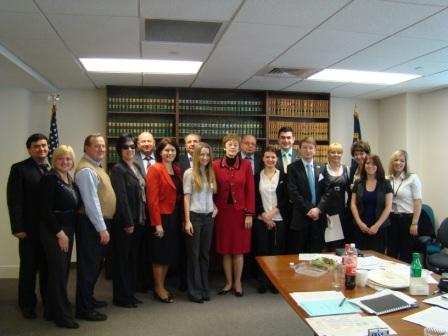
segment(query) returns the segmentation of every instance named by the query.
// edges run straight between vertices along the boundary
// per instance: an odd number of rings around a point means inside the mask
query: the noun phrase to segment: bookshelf
[[[130,133],[135,136],[144,131],[150,131],[156,139],[172,137],[178,141],[182,152],[184,152],[183,137],[192,132],[201,134],[203,140],[209,143],[213,148],[215,157],[221,157],[224,153],[221,141],[226,133],[253,134],[257,139],[257,151],[268,144],[276,145],[278,128],[289,125],[294,131],[296,139],[295,150],[298,146],[298,140],[306,135],[313,135],[317,141],[316,161],[326,162],[329,139],[329,94],[311,94],[291,92],[274,92],[242,90],[142,87],[129,87],[107,86],[107,118],[108,162],[113,163],[118,159],[115,153],[115,141],[121,133]]]

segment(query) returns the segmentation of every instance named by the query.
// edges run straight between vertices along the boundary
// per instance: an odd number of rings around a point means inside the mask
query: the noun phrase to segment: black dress
[[[51,171],[41,179],[39,187],[41,196],[40,201],[41,208],[40,213],[40,231],[41,239],[46,255],[48,262],[48,283],[45,304],[45,317],[54,319],[56,324],[63,324],[73,321],[73,315],[67,295],[67,286],[73,243],[73,239],[77,218],[76,214],[80,204],[80,199],[79,192],[72,179],[69,176],[69,184],[65,183],[55,171]],[[60,249],[56,235],[62,229],[69,239],[69,248],[68,252],[64,252]]]
[[[151,244],[152,252],[152,261],[154,264],[169,265],[173,263],[177,260],[178,252],[178,242],[180,233],[181,221],[181,200],[183,196],[183,187],[182,182],[175,173],[174,175],[170,175],[176,187],[176,203],[174,211],[170,214],[161,214],[162,225],[164,232],[163,238],[158,238],[153,235]]]

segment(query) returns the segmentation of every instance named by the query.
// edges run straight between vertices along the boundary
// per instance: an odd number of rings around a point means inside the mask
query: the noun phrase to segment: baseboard
[[[14,278],[18,278],[19,274],[19,267],[18,265],[16,266],[0,266],[0,279]]]

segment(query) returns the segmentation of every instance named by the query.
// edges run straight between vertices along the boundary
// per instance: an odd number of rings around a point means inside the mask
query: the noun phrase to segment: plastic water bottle
[[[352,251],[349,251],[346,259],[345,266],[345,288],[348,289],[354,289],[356,285],[356,277],[357,259],[355,255],[354,255]]]
[[[413,253],[412,262],[410,267],[410,271],[411,283],[412,283],[413,278],[421,278],[422,274],[422,266],[420,260],[420,254],[416,252]]]
[[[355,243],[351,243],[350,246],[349,251],[352,251],[355,257],[356,256],[357,258],[358,254],[358,253]]]
[[[341,261],[342,265],[345,265],[347,256],[348,256],[348,253],[350,246],[349,244],[345,244],[344,247],[344,252],[343,252]]]

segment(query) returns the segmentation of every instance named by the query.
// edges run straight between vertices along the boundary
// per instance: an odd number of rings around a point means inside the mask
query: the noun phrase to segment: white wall
[[[343,160],[346,165],[350,165],[351,159],[350,150],[353,139],[353,118],[355,103],[359,116],[362,135],[362,139],[368,141],[373,152],[377,154],[379,146],[378,144],[379,124],[378,114],[379,104],[377,101],[369,100],[358,100],[339,98],[331,98],[330,131],[330,143],[335,142],[341,143],[344,149]]]
[[[0,152],[0,190],[1,190],[0,203],[0,278],[16,276],[18,269],[18,248],[17,239],[14,238],[11,233],[8,212],[6,202],[6,186],[11,164],[24,159],[27,155],[25,142],[29,134],[29,128],[30,94],[27,90],[15,89],[0,89],[0,123],[1,127],[0,136],[0,142],[2,145]]]
[[[18,248],[16,239],[11,235],[9,219],[6,203],[6,184],[11,164],[24,159],[28,156],[25,145],[25,141],[30,134],[38,132],[48,135],[50,126],[50,113],[51,107],[46,94],[32,94],[25,90],[0,90],[0,136],[1,142],[4,146],[0,152],[0,186],[2,193],[0,200],[0,278],[17,277],[18,273]],[[99,132],[105,134],[106,125],[105,104],[105,90],[68,90],[60,92],[62,99],[58,104],[57,114],[60,143],[72,145],[79,160],[82,154],[84,138],[89,134]]]

